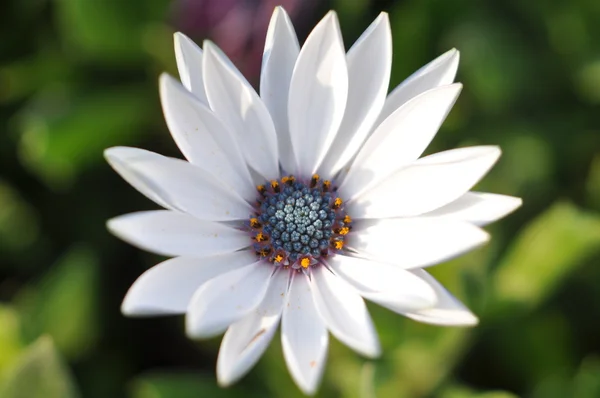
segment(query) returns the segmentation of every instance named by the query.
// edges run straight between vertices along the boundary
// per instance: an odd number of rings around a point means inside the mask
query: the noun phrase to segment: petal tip
[[[217,375],[216,375],[218,387],[225,388],[229,387],[237,381],[237,380],[232,377],[231,376],[231,375],[227,373],[218,367],[217,368]]]
[[[149,306],[140,301],[138,291],[136,288],[136,282],[130,288],[125,297],[121,305],[120,310],[123,315],[127,317],[144,317],[166,315],[171,313],[167,310],[161,310],[158,308],[152,308],[152,305]]]
[[[295,380],[296,384],[301,391],[306,395],[309,396],[313,396],[316,394],[318,387],[318,381],[307,381]]]
[[[492,145],[488,147],[490,150],[490,155],[494,158],[494,162],[501,156],[502,152],[502,151],[500,147],[495,145]]]
[[[317,26],[322,25],[326,25],[328,29],[332,29],[332,28],[338,31],[338,33],[340,29],[338,16],[336,11],[332,10],[330,10],[322,19],[318,24]]]
[[[173,37],[175,45],[177,46],[181,44],[181,41],[188,39],[188,38],[186,35],[179,31],[175,32],[174,31]]]
[[[118,217],[114,217],[116,218],[112,218],[106,221],[106,227],[109,231],[110,232],[114,234],[115,226],[115,225],[118,221]]]
[[[104,154],[105,158],[110,159],[114,159],[126,157],[128,154],[132,154],[132,152],[146,152],[146,151],[138,148],[123,146],[114,146],[116,147],[111,147],[104,150]]]
[[[514,197],[514,209],[516,209],[522,206],[523,202],[522,198],[518,197]]]
[[[328,20],[330,18],[336,18],[337,20],[337,14],[335,10],[329,10],[324,17],[323,20]]]
[[[287,13],[285,9],[282,5],[278,5],[274,7],[273,16],[274,17],[283,17],[287,15]]]
[[[216,63],[220,64],[228,69],[231,68],[235,68],[229,59],[227,55],[219,47],[216,43],[209,39],[205,39],[203,42],[204,56],[204,66],[208,62]]]
[[[455,326],[466,327],[474,327],[478,325],[479,323],[479,318],[469,310],[465,310],[458,319],[457,318],[454,324]]]
[[[175,79],[170,74],[166,72],[162,72],[159,76],[159,82],[165,82],[169,80],[170,79]]]
[[[188,338],[193,339],[205,339],[215,337],[222,333],[222,329],[218,325],[212,324],[208,324],[202,319],[202,316],[194,316],[188,307],[185,318],[185,332]],[[195,301],[192,298],[190,305]]]
[[[172,88],[177,81],[178,80],[166,72],[164,72],[159,75],[159,94],[161,94],[161,99],[165,93]]]
[[[175,46],[175,50],[178,51],[184,46],[188,46],[192,47],[196,50],[202,52],[202,49],[189,37],[185,34],[179,31],[178,31],[173,34],[173,37]]]
[[[127,148],[128,147],[116,146],[115,147],[111,147],[106,149],[103,151],[103,155],[105,159],[110,165],[114,167],[114,162],[118,161],[122,156]]]
[[[135,305],[131,302],[129,293],[127,294],[123,301],[121,305],[120,310],[123,315],[127,317],[133,317],[137,315],[139,315]]]
[[[453,70],[455,75],[460,59],[460,53],[457,48],[453,47],[440,56],[439,56],[437,60],[436,65],[444,64],[445,62],[449,66],[450,70]]]
[[[474,242],[473,247],[473,249],[476,248],[480,247],[487,244],[491,240],[491,236],[489,233],[482,229],[478,227],[476,227],[479,231],[479,237],[478,241]]]
[[[389,15],[387,12],[383,11],[377,16],[377,17],[375,21],[378,23],[384,24],[384,26],[388,26],[389,28],[390,23],[389,19]]]
[[[446,60],[451,61],[456,60],[457,57],[459,57],[459,52],[457,48],[454,47],[452,48],[441,55],[440,58],[442,60]]]
[[[379,341],[376,341],[373,345],[363,352],[364,356],[370,359],[375,359],[379,358],[382,354],[382,350]]]
[[[192,318],[193,318],[188,308],[185,318],[185,333],[188,338],[192,339],[196,339],[200,337],[201,333],[199,333],[196,323]]]
[[[209,39],[205,39],[203,42],[203,48],[206,53],[210,52],[214,53],[216,50],[217,46],[213,41]]]

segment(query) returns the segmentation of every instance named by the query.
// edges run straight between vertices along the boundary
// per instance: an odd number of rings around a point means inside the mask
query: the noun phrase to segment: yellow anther
[[[284,258],[281,254],[278,254],[274,256],[273,260],[275,263],[279,263],[282,262]]]
[[[331,182],[328,180],[324,180],[323,183],[323,187],[325,190],[329,190],[331,186]]]
[[[263,185],[258,185],[257,188],[258,192],[262,195],[264,195],[266,191],[266,187]]]
[[[352,220],[350,216],[349,215],[345,215],[343,219],[343,223],[348,224],[352,222]]]
[[[257,218],[251,218],[250,220],[250,224],[251,228],[257,229],[262,227],[262,225]]]
[[[271,187],[274,191],[278,193],[280,190],[280,186],[278,181],[276,180],[272,180],[270,183]]]
[[[337,240],[333,242],[333,245],[335,249],[340,250],[343,248],[344,244],[345,243],[341,240]]]
[[[343,202],[341,198],[339,198],[339,197],[335,199],[332,207],[335,209],[336,209],[340,208]]]
[[[284,184],[292,185],[295,181],[295,177],[290,175],[291,176],[285,176],[281,178],[281,182]]]
[[[336,233],[340,235],[347,235],[349,233],[350,229],[350,228],[345,226],[343,227],[338,229]]]
[[[321,177],[317,174],[314,174],[311,179],[310,186],[312,188],[314,188],[317,184],[320,178]]]
[[[310,259],[306,257],[305,257],[300,260],[300,265],[304,268],[308,268],[310,264]]]
[[[261,232],[260,232],[255,236],[255,240],[258,242],[268,241],[268,236],[264,234]]]
[[[270,247],[260,249],[257,253],[262,257],[265,257],[271,254],[272,250]]]

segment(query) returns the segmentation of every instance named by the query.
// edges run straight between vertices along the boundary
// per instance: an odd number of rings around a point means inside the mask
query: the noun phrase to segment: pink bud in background
[[[318,0],[191,0],[177,0],[174,5],[174,25],[177,31],[181,31],[199,43],[206,38],[213,40],[240,69],[245,76],[254,84],[258,81],[266,31],[273,9],[279,5],[285,8],[296,26],[303,26],[302,21],[318,2]]]

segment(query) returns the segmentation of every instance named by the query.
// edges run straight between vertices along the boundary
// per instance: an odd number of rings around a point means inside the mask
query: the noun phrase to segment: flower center
[[[320,259],[341,251],[344,246],[345,238],[352,226],[352,220],[345,212],[342,199],[336,195],[337,188],[332,186],[330,180],[322,180],[316,173],[306,182],[296,180],[294,176],[286,176],[257,187],[259,194],[256,207],[256,214],[248,222],[257,255],[278,266],[291,267],[298,270],[305,269],[320,263]]]

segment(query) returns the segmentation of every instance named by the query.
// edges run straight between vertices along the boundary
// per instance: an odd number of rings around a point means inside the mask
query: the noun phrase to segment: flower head
[[[223,53],[209,41],[201,49],[180,33],[175,36],[176,55],[182,84],[166,74],[160,77],[160,92],[166,123],[187,161],[165,157],[138,148],[108,148],[105,158],[132,186],[167,210],[134,213],[109,220],[110,231],[134,245],[172,258],[148,270],[133,284],[121,308],[128,315],[186,314],[187,335],[196,339],[224,333],[217,363],[218,381],[225,386],[241,378],[260,358],[280,324],[284,356],[292,376],[304,393],[315,392],[325,364],[329,332],[362,355],[373,357],[381,353],[377,336],[363,298],[419,321],[443,325],[474,325],[478,319],[423,269],[483,244],[489,236],[479,227],[500,218],[521,205],[518,198],[468,191],[485,175],[501,154],[498,147],[484,146],[456,149],[420,158],[460,93],[461,84],[452,84],[458,63],[458,51],[451,50],[419,70],[386,96],[391,68],[391,35],[387,15],[383,12],[348,51],[344,49],[335,12],[327,13],[300,48],[290,20],[281,8],[276,8],[266,37],[259,96]]]

